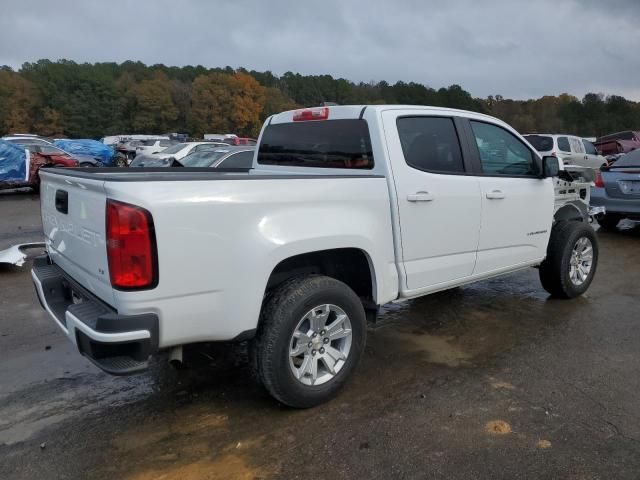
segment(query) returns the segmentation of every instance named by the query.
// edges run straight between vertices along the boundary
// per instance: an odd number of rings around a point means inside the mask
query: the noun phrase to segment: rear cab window
[[[374,161],[369,131],[366,121],[362,119],[335,119],[271,124],[266,127],[262,135],[257,158],[258,165],[274,165],[290,167],[304,167],[371,170],[374,165]]]

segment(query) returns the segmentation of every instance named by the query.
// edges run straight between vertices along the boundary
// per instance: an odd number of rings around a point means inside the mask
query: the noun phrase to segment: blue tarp
[[[115,152],[112,148],[96,140],[84,139],[59,139],[54,141],[55,145],[71,154],[80,154],[89,155],[93,157],[99,158],[103,165],[107,166],[111,166],[114,160]]]
[[[13,144],[3,140],[0,140],[0,182],[25,182],[27,178],[26,152],[24,148]]]

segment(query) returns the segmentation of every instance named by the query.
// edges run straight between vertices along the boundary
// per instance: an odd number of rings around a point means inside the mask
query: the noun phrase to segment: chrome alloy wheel
[[[579,286],[585,282],[591,271],[593,263],[593,246],[591,240],[586,237],[580,237],[576,242],[572,250],[569,265],[570,268],[569,275],[571,281],[574,285]]]
[[[320,385],[327,382],[337,375],[344,366],[350,351],[352,342],[352,330],[349,316],[339,307],[332,304],[323,304],[315,307],[305,314],[295,328],[289,343],[289,364],[294,377],[305,386]]]

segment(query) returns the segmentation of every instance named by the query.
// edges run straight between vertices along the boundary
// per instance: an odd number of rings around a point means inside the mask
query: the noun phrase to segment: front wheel
[[[327,276],[309,275],[287,281],[274,291],[264,305],[258,333],[252,344],[252,362],[259,379],[273,397],[291,407],[306,408],[318,405],[332,398],[347,380],[357,366],[365,345],[366,329],[366,319],[363,306],[357,295],[345,284]]]
[[[543,288],[552,295],[561,298],[574,298],[584,293],[591,284],[596,271],[599,250],[596,236],[591,226],[585,223],[573,221],[562,221],[554,225],[549,242],[546,260],[540,265],[539,274]]]

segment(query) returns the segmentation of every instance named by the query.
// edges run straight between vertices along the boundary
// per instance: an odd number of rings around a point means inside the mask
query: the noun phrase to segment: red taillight
[[[154,287],[157,283],[157,264],[153,223],[150,213],[145,209],[132,205],[112,200],[107,200],[106,209],[106,239],[110,278],[113,287],[121,289],[140,289]]]
[[[602,175],[600,171],[597,171],[596,174],[595,182],[594,183],[595,187],[600,188],[604,188],[605,186],[604,184]]]
[[[320,107],[318,108],[314,108],[308,109],[298,110],[293,113],[293,121],[300,121],[323,120],[327,120],[329,116],[329,107]]]

